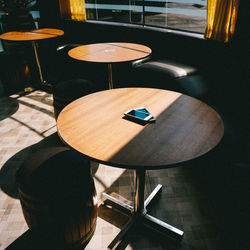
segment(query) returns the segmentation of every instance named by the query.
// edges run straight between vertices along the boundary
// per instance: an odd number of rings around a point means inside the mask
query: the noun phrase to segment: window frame
[[[145,22],[145,17],[147,16],[147,12],[145,9],[146,5],[144,4],[147,2],[157,2],[161,3],[161,1],[159,0],[141,0],[139,1],[143,3],[139,6],[142,8],[141,16],[142,22],[140,23],[136,23],[119,21],[110,21],[100,20],[92,18],[90,19],[86,18],[88,19],[85,20],[89,22],[92,21],[96,21],[106,23],[104,22],[111,23],[117,23],[131,25],[135,25],[143,27],[150,27],[159,29],[163,30],[167,30],[172,32],[174,30],[178,33],[186,34],[184,33],[200,34],[204,37],[206,26],[204,30],[204,31],[199,32],[199,31],[185,29],[181,29],[177,27],[169,26],[160,26],[148,23]],[[196,4],[203,0],[187,0],[187,4],[192,4],[190,3]],[[86,7],[86,5],[91,4],[95,4],[93,3],[89,3],[85,1],[85,6],[86,12],[87,14],[88,10]],[[97,9],[96,7],[95,12],[97,13],[93,14],[98,16],[98,10],[103,10],[101,9]],[[184,0],[175,0],[179,3],[183,3],[186,1]],[[206,8],[207,4],[207,0],[204,0],[204,1],[206,5],[204,5]],[[112,13],[112,9],[107,8],[107,10],[111,11]],[[125,6],[129,7],[129,5],[122,4]],[[166,10],[169,9],[166,5]],[[167,12],[167,11],[166,12],[166,14],[172,14]],[[95,3],[98,4],[104,4],[102,3]],[[120,6],[116,4],[115,4],[115,6]],[[204,19],[206,20],[206,16]],[[108,5],[110,4],[105,4]]]

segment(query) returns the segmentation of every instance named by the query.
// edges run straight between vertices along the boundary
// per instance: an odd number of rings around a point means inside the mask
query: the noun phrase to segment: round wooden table
[[[64,35],[64,31],[58,29],[45,28],[41,29],[40,29],[28,31],[18,31],[8,32],[1,35],[0,34],[0,39],[11,41],[31,41],[34,50],[36,61],[38,68],[40,77],[40,81],[42,85],[47,85],[46,81],[44,79],[42,72],[41,66],[39,60],[37,49],[37,45],[36,41],[41,40],[52,38],[53,38]]]
[[[95,161],[111,166],[135,170],[135,193],[134,206],[130,206],[106,194],[104,196],[131,212],[132,216],[128,223],[112,242],[110,246],[111,250],[130,228],[140,221],[152,227],[173,237],[182,238],[184,232],[147,214],[146,209],[157,193],[161,191],[162,185],[158,185],[144,202],[145,173],[146,169],[155,169],[175,167],[206,154],[218,144],[222,138],[224,133],[223,121],[216,111],[206,104],[196,99],[180,93],[171,91],[147,88],[121,88],[97,92],[83,97],[73,102],[64,108],[57,119],[57,127],[60,138],[70,147]],[[144,107],[156,118],[156,122],[141,124],[125,119],[123,112],[132,108]]]
[[[69,56],[77,60],[89,62],[104,63],[108,64],[109,78],[109,89],[113,89],[112,66],[113,63],[126,62],[142,59],[149,56],[153,52],[150,48],[144,45],[132,43],[117,42],[113,43],[100,43],[84,45],[77,47],[72,49],[68,52]]]

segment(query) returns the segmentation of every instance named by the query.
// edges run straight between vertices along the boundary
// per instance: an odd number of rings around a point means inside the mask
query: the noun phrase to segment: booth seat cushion
[[[211,99],[210,95],[211,95],[208,82],[207,81],[202,75],[197,75],[199,74],[195,75],[191,75],[186,77],[178,78],[175,80],[176,90],[182,93],[199,99],[203,101],[212,105],[211,100],[209,99]]]
[[[189,65],[186,65],[181,63],[166,59],[162,60],[151,60],[144,62],[136,64],[133,66],[138,70],[143,70],[159,72],[159,73],[167,75],[171,78],[178,78],[187,76],[193,74],[197,72],[197,69]]]
[[[134,63],[132,71],[133,81],[134,83],[139,84],[145,87],[152,87],[159,88],[176,91],[180,91],[183,89],[179,85],[176,80],[181,79],[185,79],[189,76],[198,75],[198,70],[194,67],[167,59],[152,59],[142,62],[138,62]]]
[[[192,66],[166,59],[148,59],[150,60],[136,61],[132,64],[133,68],[129,76],[131,80],[127,80],[125,87],[144,87],[157,88],[180,92],[181,93],[194,97],[206,102],[210,102],[211,97],[209,96],[211,95],[208,81],[207,80],[198,69]]]

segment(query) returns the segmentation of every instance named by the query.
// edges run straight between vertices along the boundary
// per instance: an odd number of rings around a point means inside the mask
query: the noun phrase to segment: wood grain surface
[[[12,41],[30,41],[46,39],[61,36],[64,34],[64,31],[57,29],[43,28],[45,29],[41,29],[26,31],[14,31],[5,33],[1,35],[0,34],[0,39]]]
[[[150,55],[152,51],[149,47],[143,45],[131,43],[98,43],[94,44],[83,45],[72,49],[68,52],[69,56],[77,60],[85,61],[90,62],[109,63],[122,62],[131,61],[139,59],[144,58]]]
[[[216,146],[220,141],[224,133],[224,126],[221,118],[216,111],[206,104],[196,99],[180,93],[165,90],[146,88],[121,88],[97,92],[83,97],[71,103],[62,110],[57,120],[57,125],[58,133],[61,138],[67,145],[93,160],[113,166],[132,169],[143,167],[147,169],[164,168],[172,166],[198,157],[205,154]],[[125,119],[123,114],[127,109],[145,107],[156,119],[155,123],[143,125]]]

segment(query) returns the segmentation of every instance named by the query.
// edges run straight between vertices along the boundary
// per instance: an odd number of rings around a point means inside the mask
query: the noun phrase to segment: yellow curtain
[[[227,42],[231,39],[234,33],[236,24],[238,11],[239,3],[240,0],[207,0],[207,25],[205,33],[205,37],[208,38],[215,40]]]
[[[73,20],[85,21],[86,19],[85,0],[59,0],[60,10],[61,16],[64,18],[69,18]]]
[[[86,19],[85,1],[86,0],[70,0],[71,19],[76,20],[85,21]]]

